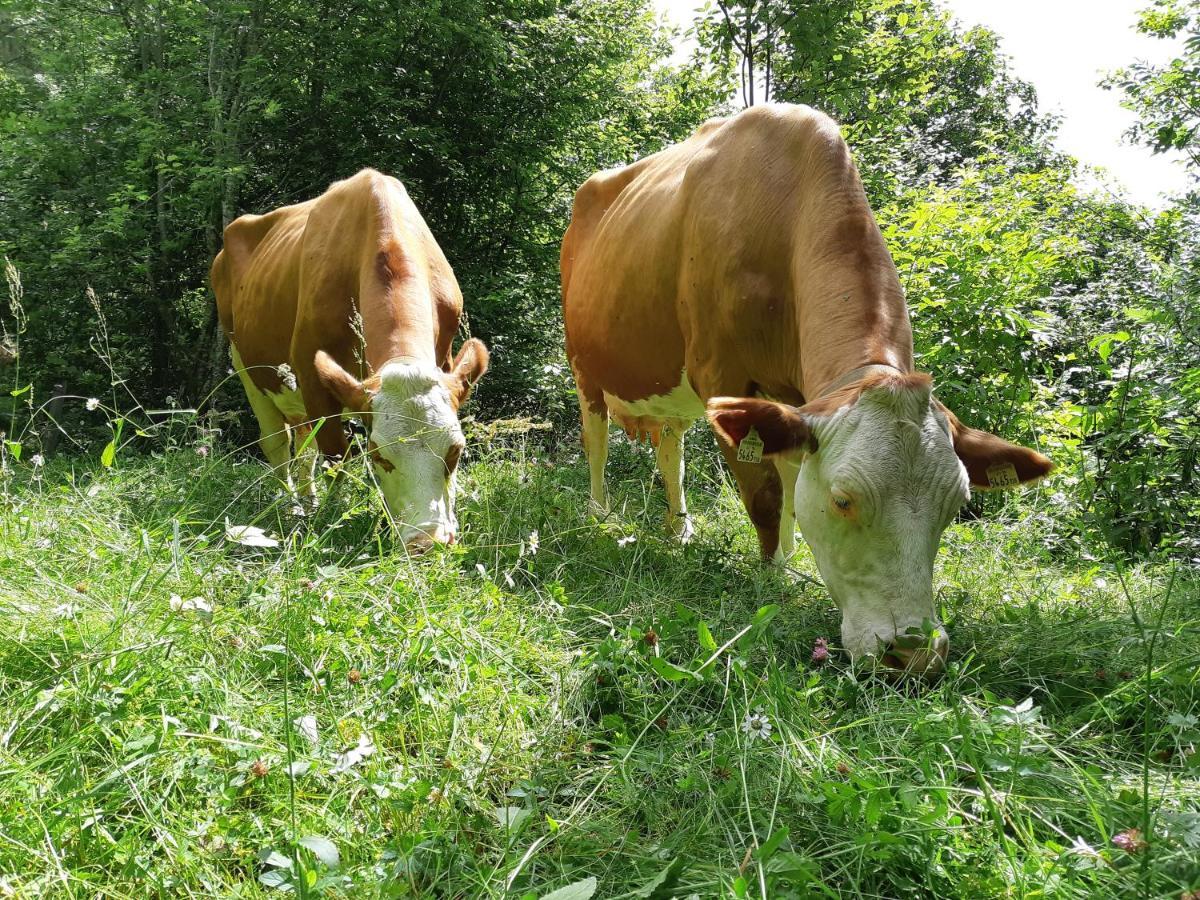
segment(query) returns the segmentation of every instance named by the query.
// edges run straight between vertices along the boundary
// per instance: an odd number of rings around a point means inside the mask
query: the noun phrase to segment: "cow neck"
[[[839,286],[805,309],[802,301],[796,344],[798,351],[800,393],[809,400],[825,395],[849,382],[854,371],[880,367],[881,371],[905,373],[912,371],[912,333],[903,295],[894,273],[884,270],[833,281]]]
[[[818,399],[834,393],[839,390],[864,378],[878,374],[888,375],[895,374],[904,374],[898,367],[888,364],[872,363],[855,368],[836,378],[831,382],[822,387],[813,399]]]
[[[379,372],[388,361],[404,360],[436,368],[436,324],[432,300],[427,286],[414,279],[406,283],[394,283],[371,300],[370,304],[364,303],[363,316],[363,327],[366,349],[365,355],[371,371]]]

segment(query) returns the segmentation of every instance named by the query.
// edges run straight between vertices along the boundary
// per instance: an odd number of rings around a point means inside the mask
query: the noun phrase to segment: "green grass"
[[[0,538],[0,897],[275,896],[540,897],[571,882],[599,897],[1175,897],[1200,885],[1200,584],[1194,571],[1162,565],[1117,572],[1099,548],[1076,548],[1048,509],[1051,486],[947,532],[937,577],[938,598],[954,639],[950,673],[926,690],[885,682],[835,656],[824,668],[809,661],[815,638],[837,639],[839,619],[802,547],[793,578],[756,564],[752,532],[711,452],[698,451],[689,477],[699,539],[684,549],[667,541],[661,526],[663,502],[647,451],[615,441],[609,480],[620,507],[605,524],[586,520],[586,466],[571,449],[550,453],[518,437],[475,446],[459,495],[463,543],[411,561],[381,527],[372,491],[350,479],[307,518],[294,518],[259,464],[243,453],[205,460],[186,447],[101,468],[91,460],[57,461],[40,470],[8,460]],[[282,540],[277,548],[248,548],[225,539],[225,522],[258,525]],[[753,740],[741,725],[758,708],[770,719],[770,738]],[[1124,851],[1111,839],[1134,827],[1148,846]],[[316,740],[293,723],[313,716]],[[212,612],[174,606],[200,597]]]

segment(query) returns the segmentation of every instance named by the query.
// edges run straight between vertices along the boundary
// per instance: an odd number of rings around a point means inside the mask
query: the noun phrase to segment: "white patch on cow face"
[[[406,543],[423,535],[441,542],[452,540],[458,528],[454,510],[455,477],[454,467],[465,443],[449,391],[436,367],[394,362],[384,366],[380,373],[380,389],[372,397],[368,423],[374,451],[382,460],[375,459],[374,466],[389,514]]]
[[[796,486],[795,507],[797,520],[827,586],[843,614],[842,641],[853,658],[879,653],[899,636],[929,620],[940,627],[933,607],[932,572],[941,534],[970,494],[966,472],[955,454],[945,419],[931,406],[929,388],[880,388],[865,391],[856,403],[828,417],[810,418],[819,449],[804,460]]]

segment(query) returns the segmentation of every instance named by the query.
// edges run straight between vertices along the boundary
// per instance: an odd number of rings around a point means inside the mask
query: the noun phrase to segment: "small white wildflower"
[[[207,458],[209,454],[209,448],[205,445],[199,445],[195,447],[195,451],[198,456],[202,458]]]
[[[1081,836],[1077,836],[1068,851],[1086,857],[1100,858],[1100,854],[1096,849],[1085,841]]]
[[[315,746],[318,742],[318,730],[316,717],[312,715],[304,715],[294,720],[293,723],[297,728],[300,734],[311,744]]]
[[[65,603],[57,606],[52,610],[52,614],[57,618],[70,618],[74,617],[79,607],[69,603]]]
[[[636,535],[628,535],[628,536],[620,538],[616,542],[619,547],[624,547],[637,541]]]
[[[298,388],[296,377],[289,364],[284,363],[276,367],[276,371],[284,386],[290,391],[296,391]]]
[[[87,400],[85,406],[88,411],[94,411],[98,409],[100,404],[99,399],[94,397]]]
[[[369,736],[364,733],[359,736],[357,744],[334,756],[334,765],[332,771],[338,773],[346,771],[374,753],[376,748]]]
[[[213,611],[212,604],[203,597],[195,597],[185,600],[177,594],[172,594],[169,599],[169,606],[172,611],[180,613],[195,612],[205,616],[211,616]]]
[[[38,468],[43,466],[45,461],[43,455],[37,452],[30,457],[30,462],[33,467]]]
[[[535,555],[538,551],[540,543],[539,532],[535,529],[529,535],[525,545],[527,551],[530,556]]]
[[[752,739],[765,739],[770,737],[773,727],[768,716],[759,709],[746,715],[742,725],[742,730]]]
[[[1108,583],[1106,579],[1102,577],[1099,577],[1093,580],[1093,586],[1100,590],[1107,589]]]

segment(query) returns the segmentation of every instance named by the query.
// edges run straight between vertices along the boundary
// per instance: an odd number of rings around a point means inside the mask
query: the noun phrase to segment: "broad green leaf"
[[[593,876],[559,888],[542,896],[540,900],[590,900],[597,888],[597,879]]]
[[[697,678],[693,672],[675,665],[660,657],[652,657],[650,661],[651,668],[659,675],[667,680],[673,682]]]
[[[646,898],[650,900],[666,900],[674,896],[676,886],[684,869],[685,863],[682,857],[673,860],[653,878],[640,888],[632,892],[632,896]]]
[[[309,835],[299,839],[298,844],[311,851],[327,868],[337,868],[341,862],[339,852],[335,844],[327,838],[319,835]]]

